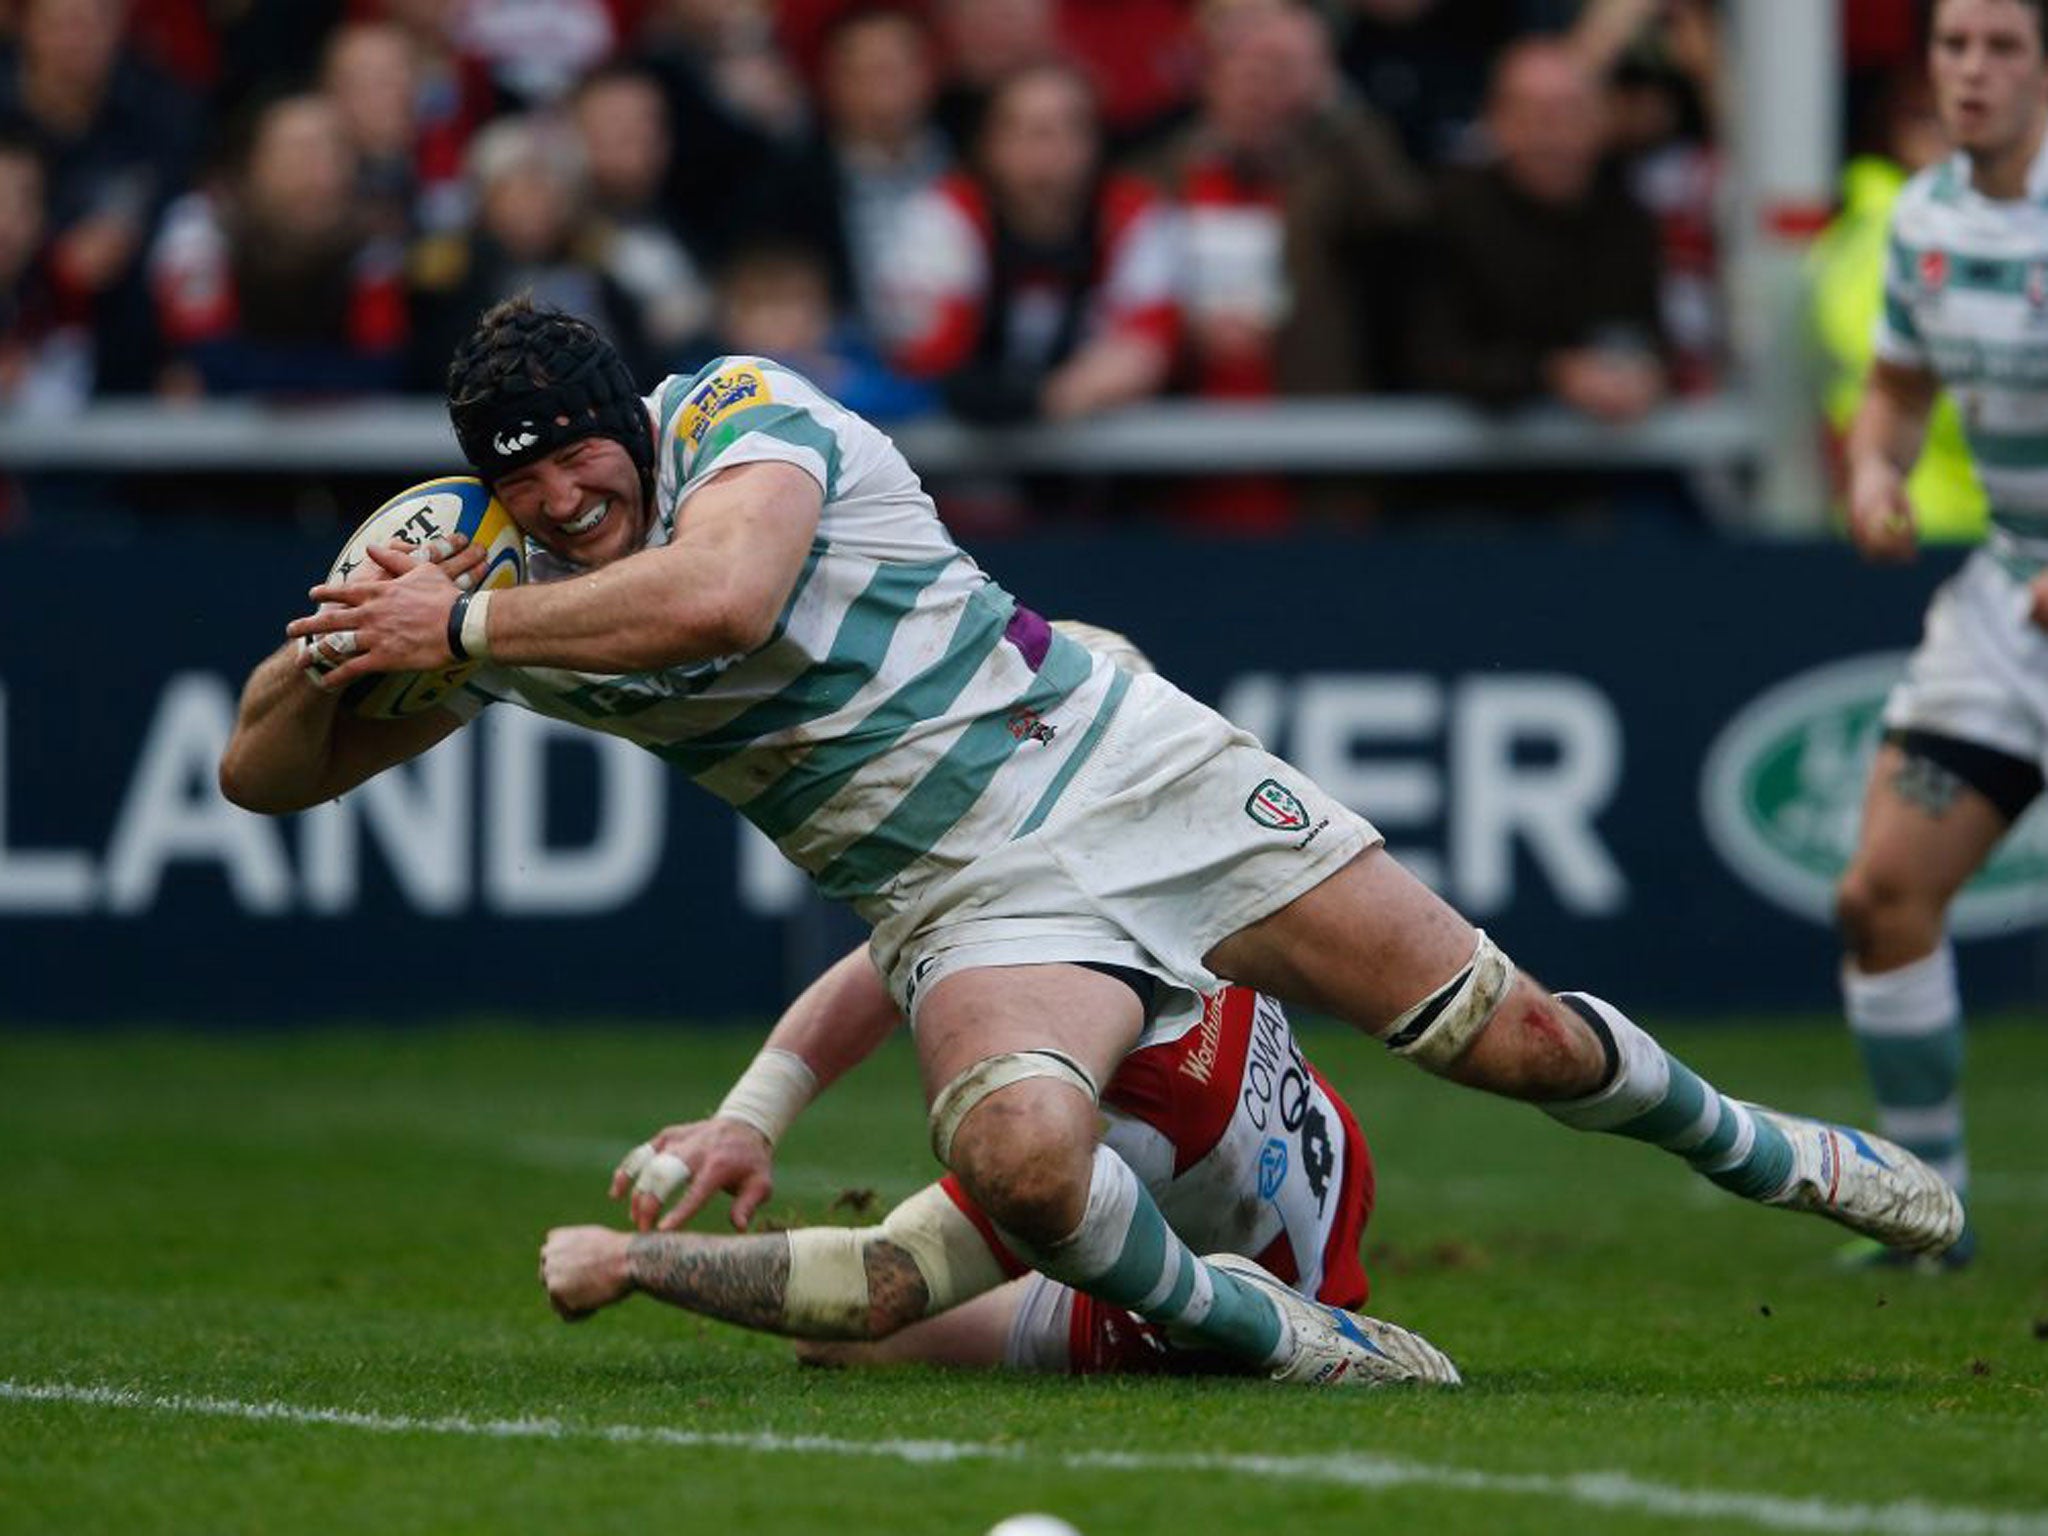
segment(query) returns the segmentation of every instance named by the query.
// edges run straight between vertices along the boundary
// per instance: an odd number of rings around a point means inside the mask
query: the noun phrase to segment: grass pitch
[[[1380,1163],[1381,1198],[1368,1243],[1376,1312],[1419,1328],[1461,1363],[1463,1393],[1307,1394],[1249,1382],[1071,1381],[900,1371],[867,1375],[800,1371],[776,1344],[638,1300],[574,1329],[554,1320],[533,1275],[540,1232],[554,1222],[607,1218],[602,1186],[615,1157],[657,1125],[706,1111],[754,1045],[751,1035],[475,1026],[414,1033],[0,1035],[0,1532],[796,1532],[978,1533],[1009,1512],[1051,1509],[1088,1532],[1870,1531],[1909,1536],[2048,1536],[2048,1032],[2035,1021],[1974,1028],[1969,1089],[1983,1259],[1957,1277],[1835,1273],[1836,1228],[1727,1199],[1647,1147],[1568,1133],[1534,1113],[1432,1083],[1353,1037],[1309,1030],[1308,1048],[1358,1106]],[[845,1220],[844,1191],[896,1199],[930,1176],[910,1056],[895,1046],[818,1105],[785,1144],[775,1218]],[[1864,1113],[1851,1047],[1837,1025],[1666,1031],[1671,1045],[1729,1091],[1844,1118]]]

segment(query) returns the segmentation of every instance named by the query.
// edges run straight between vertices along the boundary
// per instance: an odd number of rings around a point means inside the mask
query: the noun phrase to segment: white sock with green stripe
[[[1745,1198],[1767,1199],[1783,1192],[1793,1179],[1793,1152],[1782,1132],[1738,1101],[1727,1098],[1673,1056],[1611,1004],[1585,993],[1560,993],[1559,998],[1590,1025],[1608,1050],[1610,1069],[1607,1085],[1586,1098],[1540,1106],[1550,1115],[1573,1128],[1619,1135],[1653,1144],[1674,1153],[1715,1184]]]
[[[1039,1249],[1004,1232],[1005,1239],[1041,1272],[1090,1295],[1173,1329],[1176,1335],[1260,1365],[1278,1365],[1290,1345],[1289,1331],[1272,1301],[1255,1288],[1203,1262],[1171,1231],[1151,1197],[1130,1168],[1107,1147],[1096,1147],[1086,1209],[1079,1227],[1060,1241]]]
[[[1861,1052],[1876,1098],[1879,1132],[1922,1158],[1962,1193],[1968,1176],[1960,1089],[1965,1039],[1952,947],[1945,942],[1929,956],[1892,970],[1868,974],[1845,962],[1842,986],[1848,1020]]]

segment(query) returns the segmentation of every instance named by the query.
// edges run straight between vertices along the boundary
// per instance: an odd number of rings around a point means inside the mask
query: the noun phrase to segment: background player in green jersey
[[[1964,1031],[1946,915],[1953,898],[2040,791],[2048,746],[2048,364],[2048,56],[2044,0],[1939,0],[1932,15],[1929,62],[1938,111],[1958,153],[1915,177],[1894,211],[1875,367],[1850,437],[1850,528],[1859,550],[1874,561],[1911,559],[1918,543],[1905,479],[1920,451],[1937,391],[1945,385],[1958,400],[1973,459],[1992,503],[1989,541],[1935,597],[1921,645],[1885,708],[1886,737],[1870,774],[1859,846],[1839,889],[1846,1011],[1871,1075],[1884,1132],[1919,1153],[1961,1189],[1967,1182],[1960,1086]],[[1965,1262],[1975,1242],[1968,1234],[1947,1261]]]

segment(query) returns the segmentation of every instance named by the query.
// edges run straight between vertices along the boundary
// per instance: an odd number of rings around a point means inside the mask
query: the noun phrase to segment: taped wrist
[[[760,1132],[773,1147],[815,1095],[817,1087],[816,1075],[802,1058],[784,1049],[769,1047],[760,1051],[723,1099],[716,1114],[741,1120]]]
[[[465,595],[457,602],[462,614],[459,629],[459,638],[462,649],[458,656],[466,659],[487,660],[491,657],[488,629],[488,611],[494,595],[489,589]]]

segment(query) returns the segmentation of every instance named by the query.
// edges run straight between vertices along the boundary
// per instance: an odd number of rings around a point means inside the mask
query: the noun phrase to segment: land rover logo
[[[1707,754],[1701,781],[1702,816],[1709,839],[1722,859],[1753,890],[1796,916],[1831,926],[1834,885],[1856,846],[1867,768],[1882,732],[1881,712],[1886,693],[1904,668],[1904,652],[1851,658],[1801,673],[1758,696],[1723,728]],[[2037,812],[2025,818],[1958,900],[1950,924],[1958,937],[1991,937],[2048,917],[2048,818]]]

